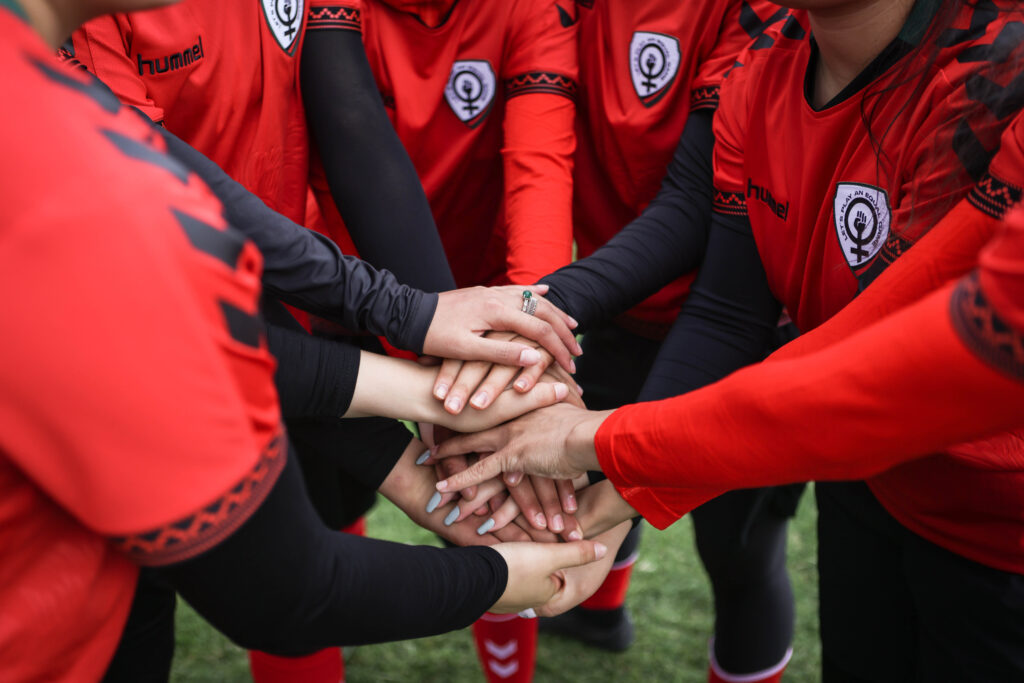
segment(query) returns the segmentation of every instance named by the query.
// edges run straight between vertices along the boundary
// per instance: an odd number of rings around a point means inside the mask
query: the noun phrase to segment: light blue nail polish
[[[444,526],[450,526],[458,517],[460,513],[460,508],[457,506],[449,512],[444,521]]]
[[[415,464],[418,465],[422,465],[430,456],[430,451],[426,450],[416,459]]]
[[[485,522],[476,529],[478,535],[483,535],[490,531],[495,525],[495,521],[492,517]]]
[[[437,508],[440,503],[441,499],[441,492],[435,492],[429,501],[426,507],[427,513],[431,513]]]

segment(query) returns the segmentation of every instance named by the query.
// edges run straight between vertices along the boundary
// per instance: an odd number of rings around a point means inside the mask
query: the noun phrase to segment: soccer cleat
[[[629,611],[623,606],[618,608],[607,610],[593,610],[577,607],[555,617],[540,619],[540,632],[577,640],[589,646],[610,652],[623,652],[631,646],[635,639],[635,629]]]

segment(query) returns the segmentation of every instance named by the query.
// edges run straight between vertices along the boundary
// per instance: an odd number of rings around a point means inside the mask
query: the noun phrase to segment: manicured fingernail
[[[607,553],[608,549],[604,544],[600,543],[595,543],[594,546],[595,550],[596,558],[599,559],[603,558]]]
[[[443,400],[447,396],[449,388],[446,384],[440,384],[435,390],[435,396],[439,399]]]
[[[437,490],[442,492],[448,489],[448,484],[447,480],[442,480],[437,483],[435,487]]]
[[[430,450],[426,450],[416,459],[415,464],[418,465],[422,465],[430,456]]]
[[[547,524],[545,516],[538,512],[535,516],[535,520],[538,526],[542,528],[546,528]]]
[[[561,515],[556,514],[553,518],[551,524],[551,529],[555,532],[560,532],[564,530],[564,524],[563,519]]]
[[[568,388],[566,384],[562,383],[555,383],[554,387],[555,395],[558,400],[561,400],[567,397],[568,393]]]
[[[537,614],[533,608],[529,608],[518,613],[518,616],[525,619],[533,619],[537,618]]]
[[[570,359],[570,372],[575,374],[577,370],[576,371],[576,366],[574,361]]]
[[[577,509],[577,503],[574,495],[570,494],[566,498],[566,504],[567,512],[575,512]]]
[[[577,529],[570,532],[568,536],[570,540],[574,541],[583,540],[583,536],[581,532]]]
[[[471,402],[475,407],[479,408],[483,408],[487,405],[488,396],[487,392],[478,392],[473,398]]]
[[[516,389],[524,390],[527,388],[528,384],[525,378],[518,380],[515,384]]]
[[[454,413],[460,410],[462,405],[461,400],[457,397],[451,397],[446,401],[445,405],[449,412],[453,412]]]
[[[455,506],[449,513],[444,520],[444,525],[449,526],[459,517],[460,511],[459,506]]]
[[[440,492],[435,492],[429,501],[426,507],[427,513],[432,513],[438,506],[441,500],[442,496]]]
[[[541,361],[541,356],[539,352],[534,349],[524,349],[520,355],[520,363],[524,365],[533,365]]]
[[[578,326],[578,321],[573,318],[570,316],[568,320],[569,320],[569,325],[574,328]]]
[[[490,531],[495,525],[495,521],[492,517],[478,527],[476,531],[478,535],[483,535]]]

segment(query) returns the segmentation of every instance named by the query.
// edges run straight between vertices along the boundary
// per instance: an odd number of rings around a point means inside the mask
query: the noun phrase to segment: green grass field
[[[563,639],[541,636],[535,681],[694,682],[706,680],[706,645],[712,618],[708,585],[693,546],[693,536],[690,521],[685,519],[663,533],[646,528],[628,599],[638,628],[635,646],[623,654],[606,654]],[[348,683],[436,681],[446,683],[483,682],[468,630],[414,641],[355,648],[346,662]],[[820,651],[817,632],[817,578],[815,558],[815,509],[811,492],[806,493],[790,531],[789,564],[797,601],[795,653],[786,675],[788,683],[818,681]],[[181,602],[178,613],[177,651],[172,676],[174,682],[228,682],[249,680],[246,654],[226,640]],[[369,518],[369,534],[380,538],[422,544],[435,544],[434,536],[414,525],[382,498]]]

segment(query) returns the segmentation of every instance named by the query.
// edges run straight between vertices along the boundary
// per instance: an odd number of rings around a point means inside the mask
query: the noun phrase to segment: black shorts
[[[822,483],[815,485],[819,511],[820,622],[823,651],[823,679],[826,683],[871,681],[901,683],[944,681],[967,682],[1024,681],[1024,577],[978,564],[925,540],[900,524],[885,510],[863,482],[846,483]]]

